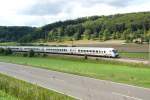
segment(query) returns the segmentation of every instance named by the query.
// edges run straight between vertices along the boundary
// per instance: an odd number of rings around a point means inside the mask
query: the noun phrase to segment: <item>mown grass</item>
[[[132,58],[143,59],[148,59],[146,60],[150,59],[149,56],[149,52],[121,52],[119,53],[120,57]]]
[[[99,79],[110,80],[116,82],[125,83],[134,85],[144,87],[150,88],[150,77],[149,79],[150,73],[150,67],[145,65],[130,64],[114,62],[104,61],[97,61],[78,59],[72,58],[68,58],[50,57],[44,57],[46,58],[38,57],[34,57],[30,58],[26,57],[10,56],[0,56],[0,61],[7,62],[15,63],[19,64],[30,65],[36,67],[45,68],[51,70],[59,71],[69,73],[86,76],[95,78]]]
[[[18,80],[14,78],[1,74],[0,75],[0,100],[2,99],[3,100],[73,100],[73,98],[67,96],[62,94],[57,93],[53,91],[40,87],[36,85],[31,84],[20,80]]]

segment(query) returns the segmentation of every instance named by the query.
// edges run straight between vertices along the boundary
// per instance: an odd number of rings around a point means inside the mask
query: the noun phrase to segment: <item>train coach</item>
[[[95,56],[108,57],[112,57],[114,58],[119,56],[119,55],[116,49],[112,48],[108,48],[92,47],[48,47],[32,46],[0,46],[0,48],[4,48],[4,49],[8,48],[15,52],[27,52],[31,50],[35,51],[33,52],[46,53],[62,54],[78,55],[82,55]]]

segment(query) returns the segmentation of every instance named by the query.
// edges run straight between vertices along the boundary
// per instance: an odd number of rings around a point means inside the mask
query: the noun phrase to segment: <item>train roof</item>
[[[0,46],[1,47],[21,47],[32,48],[30,47],[37,48],[43,48],[41,47],[48,48],[73,48],[80,49],[78,48],[83,49],[113,49],[115,48],[102,47],[57,47],[53,46],[55,47],[45,46]]]

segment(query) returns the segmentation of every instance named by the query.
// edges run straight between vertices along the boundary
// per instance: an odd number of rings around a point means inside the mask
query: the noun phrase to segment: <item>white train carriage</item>
[[[70,53],[73,54],[83,55],[96,56],[111,57],[118,57],[118,55],[117,50],[116,50],[113,48],[106,48],[92,47],[73,47],[70,49]]]
[[[31,46],[0,46],[0,48],[9,48],[13,51],[20,52],[26,52],[30,50],[32,50],[36,52],[45,53],[49,53],[62,54],[66,54],[79,55],[83,55],[96,56],[111,57],[118,57],[118,55],[117,50],[116,50],[113,48],[108,48],[92,47],[47,47]]]

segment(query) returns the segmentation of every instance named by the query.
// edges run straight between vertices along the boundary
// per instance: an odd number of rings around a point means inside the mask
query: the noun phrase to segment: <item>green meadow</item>
[[[6,75],[0,74],[0,100],[73,100],[73,98],[67,96],[59,93],[57,93],[53,91],[43,88],[39,86],[35,85],[19,80],[16,79]]]
[[[5,62],[9,62],[13,63],[26,65],[30,65],[34,67],[38,67],[47,69],[52,70],[69,73],[74,74],[91,77],[93,78],[105,80],[108,80],[116,82],[124,83],[138,86],[150,88],[150,77],[149,79],[150,73],[150,67],[145,65],[139,64],[135,65],[133,64],[119,63],[107,61],[101,61],[97,60],[93,61],[91,60],[87,60],[74,58],[70,58],[52,57],[54,56],[48,57],[34,57],[28,58],[30,57],[12,56],[0,56],[0,61]]]
[[[0,92],[0,100],[19,100],[17,98],[7,94],[5,92],[1,91]]]

